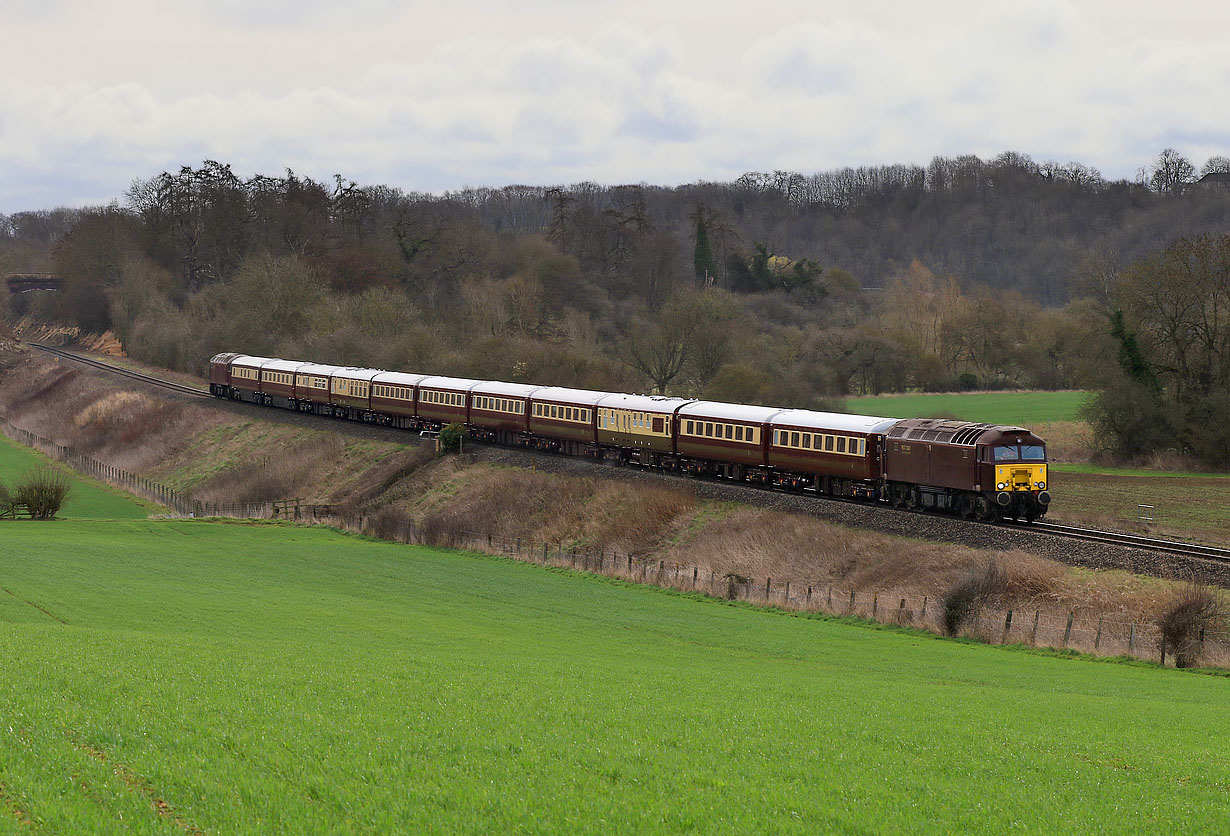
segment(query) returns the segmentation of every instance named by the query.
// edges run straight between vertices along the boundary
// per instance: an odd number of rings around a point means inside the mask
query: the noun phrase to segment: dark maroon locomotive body
[[[1051,500],[1045,442],[1030,431],[1017,427],[936,419],[905,419],[894,425],[885,438],[884,471],[886,497],[896,505],[950,511],[969,517],[993,519],[996,515],[1031,521],[1044,516]]]

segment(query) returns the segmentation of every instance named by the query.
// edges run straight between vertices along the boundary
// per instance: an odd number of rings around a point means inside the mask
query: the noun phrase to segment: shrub
[[[989,558],[985,564],[971,568],[950,586],[941,598],[942,626],[947,635],[956,635],[962,627],[972,620],[991,599],[1004,595],[1009,588],[1009,578],[997,561]]]
[[[1176,667],[1184,668],[1193,666],[1199,658],[1204,630],[1214,629],[1224,624],[1227,616],[1226,607],[1220,595],[1211,588],[1193,582],[1176,591],[1158,619],[1157,623],[1166,645],[1173,651]]]
[[[17,484],[13,494],[13,500],[29,514],[32,519],[41,520],[53,519],[70,494],[70,484],[63,473],[53,468],[43,467],[28,474]]]
[[[15,501],[8,487],[0,480],[0,518],[11,516],[15,516],[16,510],[16,506]]]
[[[441,429],[438,437],[439,441],[439,450],[441,454],[460,451],[465,428],[461,424],[455,423],[450,423]]]

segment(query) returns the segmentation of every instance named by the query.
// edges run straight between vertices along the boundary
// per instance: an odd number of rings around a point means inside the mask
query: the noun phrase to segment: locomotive
[[[900,419],[469,379],[320,364],[221,352],[210,360],[210,391],[213,396],[329,417],[420,431],[435,431],[450,423],[460,424],[477,440],[778,488],[956,514],[989,522],[1001,518],[1030,522],[1044,516],[1050,504],[1045,441],[1021,427],[938,419]]]

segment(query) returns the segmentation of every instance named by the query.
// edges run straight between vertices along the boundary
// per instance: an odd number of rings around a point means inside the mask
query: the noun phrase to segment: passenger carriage
[[[469,424],[469,390],[483,382],[478,380],[437,376],[422,379],[418,385],[418,399],[416,407],[419,418],[425,425],[435,428],[451,423]]]
[[[520,441],[529,430],[529,398],[534,391],[544,387],[524,384],[490,381],[481,383],[470,390],[470,421],[474,437],[509,444]]]
[[[374,416],[371,410],[370,396],[372,380],[383,371],[378,369],[347,367],[337,368],[330,378],[329,400],[332,416],[337,417],[372,421]]]
[[[371,379],[371,409],[375,416],[376,422],[401,428],[409,428],[416,425],[417,388],[419,383],[430,376],[398,372],[381,372]]]
[[[782,410],[778,408],[705,401],[696,401],[680,406],[677,415],[677,451],[680,457],[680,469],[695,473],[709,472],[729,478],[751,478],[755,481],[767,482],[767,428],[769,420]]]
[[[657,396],[610,394],[596,403],[597,440],[601,444],[625,449],[624,459],[647,464],[654,463],[663,455],[670,456],[674,455],[674,422],[677,411],[683,406],[692,402],[688,399]]]
[[[822,493],[845,496],[876,497],[882,466],[880,455],[884,435],[897,423],[897,419],[802,410],[782,410],[772,417],[768,445],[768,464],[777,472],[776,479],[781,484],[796,488],[812,486]]]
[[[243,355],[237,355],[230,363],[229,384],[232,398],[264,404],[264,398],[261,386],[261,368],[267,363],[275,361],[271,358]]]
[[[295,400],[295,382],[297,369],[306,364],[300,361],[272,360],[263,363],[260,370],[261,393],[264,405],[292,408]]]
[[[294,408],[298,411],[331,414],[330,382],[333,375],[343,371],[343,367],[312,363],[302,363],[295,369]]]
[[[596,452],[595,421],[596,405],[610,393],[561,387],[543,387],[535,389],[529,398],[528,426],[532,436],[531,443],[540,449],[559,450],[575,455],[585,452],[592,454]]]

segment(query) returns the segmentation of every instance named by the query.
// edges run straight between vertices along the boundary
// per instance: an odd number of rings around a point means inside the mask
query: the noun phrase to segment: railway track
[[[1012,530],[1107,545],[1139,549],[1230,565],[1230,549],[1115,532],[1088,529],[1036,520],[1033,524],[1007,523],[1003,526]],[[71,352],[45,345],[29,343],[35,348],[63,359],[181,393],[213,400],[213,396],[206,390],[168,381]],[[750,496],[763,495],[763,489],[745,486]],[[814,498],[838,502],[854,501],[831,497]],[[948,519],[947,515],[929,514],[930,518]],[[924,513],[917,511],[900,511],[900,513]],[[737,488],[744,486],[730,485]],[[868,503],[857,503],[864,506]]]
[[[1063,525],[1041,521],[1037,521],[1031,525],[1033,530],[1052,535],[1091,542],[1097,542],[1218,561],[1224,563],[1230,564],[1230,549],[1154,538],[1117,532],[1108,532]]]
[[[99,361],[76,353],[45,345],[34,343],[28,343],[31,347],[60,358],[137,380],[181,393],[208,398],[212,397],[208,391],[186,385],[168,381],[132,370]]]

